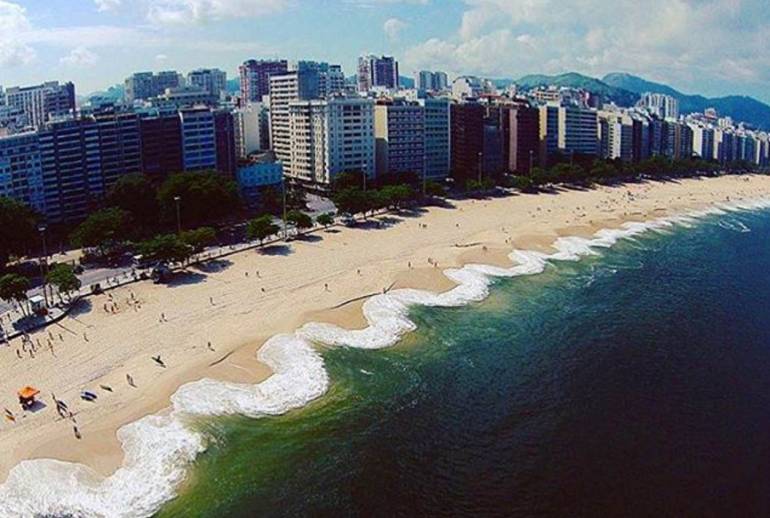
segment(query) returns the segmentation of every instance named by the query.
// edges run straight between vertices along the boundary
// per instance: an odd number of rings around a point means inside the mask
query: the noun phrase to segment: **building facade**
[[[46,214],[44,185],[38,134],[34,132],[28,132],[0,138],[0,196],[11,198],[27,205],[40,214]]]
[[[218,69],[198,69],[188,73],[187,82],[189,86],[194,86],[207,93],[214,98],[219,100],[223,92],[226,92],[227,86],[227,77],[226,72]]]
[[[8,88],[5,92],[5,104],[10,107],[14,107],[21,110],[26,116],[27,121],[32,127],[39,129],[51,119],[72,115],[76,110],[75,95],[75,89],[73,83],[48,82],[41,85],[26,87],[16,87]]]
[[[412,173],[422,178],[425,167],[425,109],[423,105],[417,102],[401,100],[390,100],[376,104],[375,109],[376,168],[376,175]]]
[[[217,148],[214,112],[208,108],[199,107],[183,109],[179,112],[182,148],[183,165],[184,171],[213,170],[217,168]]]
[[[336,97],[326,100],[299,101],[290,104],[290,144],[291,155],[289,168],[284,170],[287,177],[304,184],[324,188],[329,186],[337,175],[344,172],[362,172],[369,178],[374,178],[375,171],[374,101],[369,99]]]
[[[365,92],[377,87],[382,87],[388,89],[397,89],[399,86],[399,68],[398,63],[393,56],[384,56],[367,55],[359,57],[358,68],[358,91]]]
[[[286,74],[288,70],[288,62],[285,60],[248,60],[239,67],[241,103],[256,102],[262,102],[264,96],[269,95],[270,91],[270,77],[274,75],[279,75]]]
[[[159,96],[164,93],[167,88],[178,88],[183,85],[182,77],[175,71],[163,71],[156,74],[149,72],[144,72],[136,73],[125,80],[125,100],[130,104],[138,100],[145,100]]]

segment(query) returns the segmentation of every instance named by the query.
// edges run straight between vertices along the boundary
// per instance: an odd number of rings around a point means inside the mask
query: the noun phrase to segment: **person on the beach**
[[[129,374],[126,374],[126,379],[128,384],[132,387],[136,387],[133,377]]]

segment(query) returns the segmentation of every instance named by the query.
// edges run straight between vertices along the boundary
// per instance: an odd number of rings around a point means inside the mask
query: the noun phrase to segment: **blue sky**
[[[613,71],[628,72],[668,83],[685,91],[711,95],[748,94],[769,102],[770,56],[770,21],[764,0],[279,0],[0,0],[0,84],[7,86],[57,79],[74,81],[82,94],[119,82],[133,71],[175,69],[184,72],[197,67],[220,67],[233,77],[239,63],[248,58],[275,57],[324,60],[342,64],[347,74],[353,74],[357,56],[364,52],[395,54],[405,76],[423,68],[445,70],[452,76],[463,73],[495,77],[518,77],[525,74],[576,71],[596,76]]]

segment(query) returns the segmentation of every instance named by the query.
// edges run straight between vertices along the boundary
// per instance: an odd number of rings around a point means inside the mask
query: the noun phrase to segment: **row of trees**
[[[526,189],[552,183],[589,183],[626,179],[642,175],[654,178],[679,177],[696,175],[713,174],[718,172],[739,173],[753,172],[757,167],[752,163],[740,161],[726,164],[694,158],[673,160],[658,156],[635,163],[630,163],[619,160],[597,160],[580,164],[564,162],[556,164],[548,168],[534,167],[530,175],[515,177],[510,186]]]
[[[55,288],[61,303],[71,300],[72,293],[80,289],[81,283],[72,265],[63,263],[52,264],[46,276],[46,280],[47,284]],[[16,302],[21,309],[23,314],[28,314],[27,304],[28,298],[27,293],[30,288],[30,282],[27,277],[14,273],[8,273],[0,276],[0,299],[9,302]]]

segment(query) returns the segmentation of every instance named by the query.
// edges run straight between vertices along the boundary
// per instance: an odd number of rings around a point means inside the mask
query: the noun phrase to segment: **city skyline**
[[[716,0],[696,3],[689,0],[654,1],[640,7],[624,0],[608,13],[604,1],[586,0],[578,6],[563,6],[554,1],[518,0],[342,0],[319,3],[294,0],[49,0],[44,8],[32,1],[0,0],[0,84],[6,87],[57,79],[75,82],[80,95],[118,84],[134,71],[175,69],[184,72],[202,67],[220,67],[235,79],[238,65],[248,58],[317,59],[341,64],[347,76],[355,75],[358,56],[367,53],[394,55],[399,61],[402,75],[413,77],[420,70],[446,70],[451,77],[462,74],[514,79],[534,72],[555,73],[574,71],[596,76],[615,71],[627,72],[670,84],[680,90],[712,96],[743,94],[770,101],[764,87],[770,68],[762,55],[753,56],[751,50],[764,47],[770,39],[769,23],[761,15],[762,3],[756,0]]]

